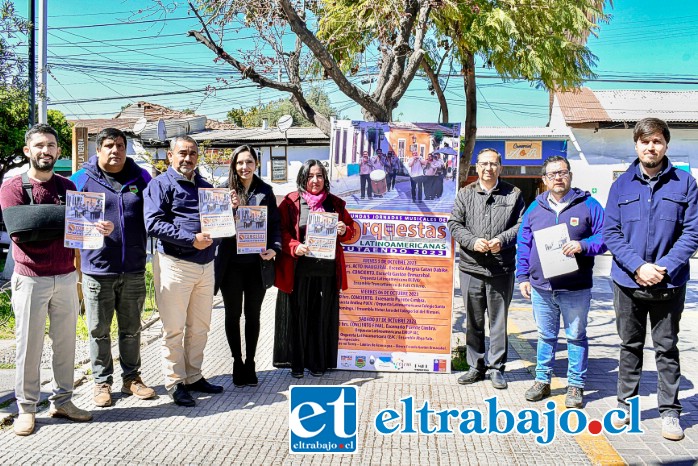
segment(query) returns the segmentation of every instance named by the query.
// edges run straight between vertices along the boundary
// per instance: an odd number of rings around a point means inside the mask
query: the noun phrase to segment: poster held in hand
[[[306,239],[305,243],[309,248],[305,256],[323,259],[334,259],[336,249],[337,233],[338,213],[316,212],[309,213],[306,231]]]
[[[64,237],[64,246],[68,248],[87,249],[101,249],[104,245],[104,236],[96,228],[96,223],[104,220],[104,215],[105,193],[78,192],[70,190],[66,192],[65,228]]]
[[[267,206],[242,206],[237,209],[236,219],[237,241],[237,254],[252,254],[265,252],[267,249]]]
[[[575,256],[570,257],[562,254],[562,248],[566,243],[570,241],[568,228],[566,223],[562,223],[557,225],[533,232],[537,250],[542,268],[543,274],[546,279],[577,271],[578,266]]]
[[[231,237],[236,234],[235,221],[230,201],[230,193],[228,189],[222,188],[200,188],[198,192],[199,200],[200,219],[203,233],[209,233],[211,238],[216,238]]]

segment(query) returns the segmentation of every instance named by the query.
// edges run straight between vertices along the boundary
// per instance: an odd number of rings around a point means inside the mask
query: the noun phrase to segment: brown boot
[[[148,399],[152,398],[156,396],[156,392],[151,388],[146,386],[143,382],[140,376],[134,378],[129,380],[125,380],[122,387],[121,392],[128,395],[132,395],[140,399]]]
[[[107,407],[111,406],[112,402],[111,393],[111,385],[104,383],[96,383],[94,389],[93,394],[93,398],[94,402],[97,407]]]

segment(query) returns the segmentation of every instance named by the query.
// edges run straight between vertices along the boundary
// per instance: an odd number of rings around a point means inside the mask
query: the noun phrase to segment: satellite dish
[[[167,132],[165,123],[163,119],[159,119],[157,123],[157,136],[160,141],[165,141],[167,138]]]
[[[147,124],[147,119],[144,117],[140,117],[135,123],[133,127],[133,133],[137,135],[140,135],[145,128]]]
[[[290,115],[284,115],[279,118],[277,122],[277,126],[280,131],[285,132],[292,126],[293,122],[293,117]]]

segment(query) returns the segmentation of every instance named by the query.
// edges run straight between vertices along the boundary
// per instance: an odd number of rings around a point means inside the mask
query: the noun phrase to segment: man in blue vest
[[[93,401],[98,408],[112,405],[111,388],[113,381],[113,362],[111,348],[110,328],[115,312],[118,328],[119,361],[122,371],[122,393],[142,399],[154,398],[156,392],[144,384],[140,376],[141,359],[140,354],[141,314],[146,297],[145,276],[147,237],[143,214],[143,193],[152,176],[126,155],[127,140],[123,132],[114,128],[106,128],[97,135],[97,155],[92,157],[70,178],[76,185],[78,192],[105,193],[105,207],[104,223],[109,224],[110,234],[105,238],[103,247],[95,250],[81,249],[82,287],[89,331],[91,364],[95,382]]]

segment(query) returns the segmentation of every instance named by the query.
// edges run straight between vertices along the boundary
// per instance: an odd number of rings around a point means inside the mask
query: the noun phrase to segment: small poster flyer
[[[334,259],[336,249],[337,233],[338,213],[316,212],[309,213],[306,234],[306,240],[305,242],[309,249],[305,256],[323,259]]]
[[[236,221],[237,237],[237,254],[248,254],[261,253],[267,250],[267,206],[242,206],[237,209]]]
[[[200,219],[203,233],[209,233],[212,238],[232,237],[236,234],[235,221],[230,201],[230,191],[226,188],[200,188],[198,192],[199,200]]]
[[[103,247],[104,243],[104,236],[96,230],[95,226],[97,222],[104,220],[104,212],[105,194],[85,192],[67,191],[66,196],[66,204],[64,246],[68,248],[87,249],[99,249]]]
[[[554,226],[535,231],[533,233],[544,277],[549,278],[577,271],[578,265],[575,257],[571,257],[567,256],[562,253],[562,248],[566,243],[570,241],[568,229],[566,223],[561,223]]]

